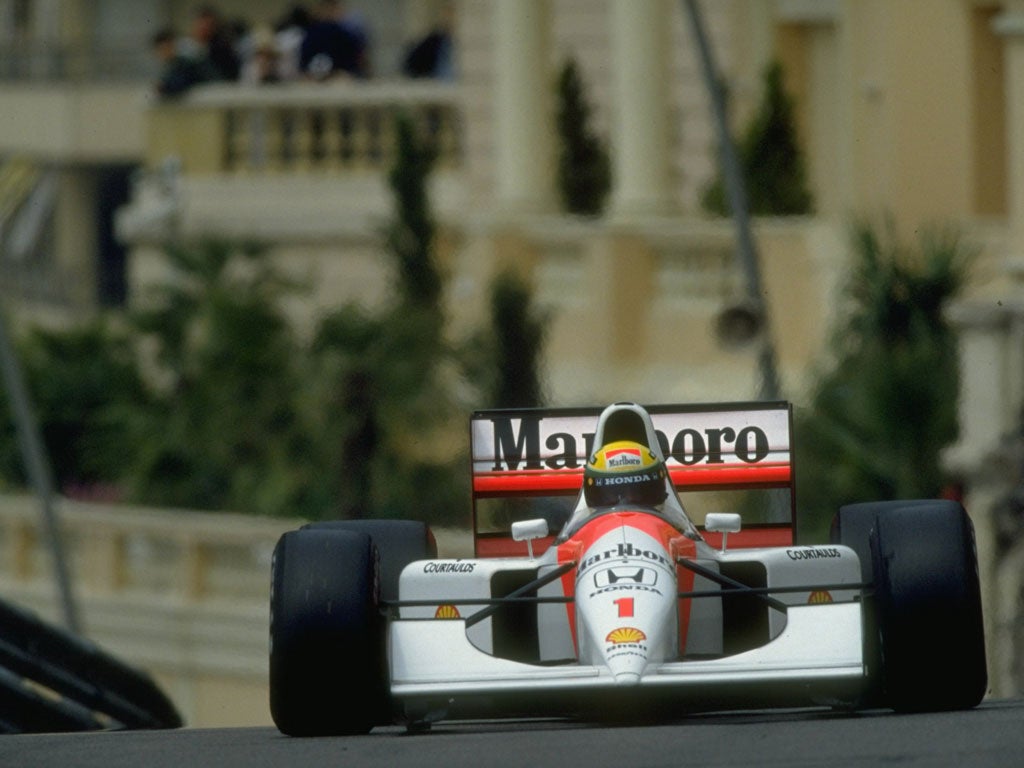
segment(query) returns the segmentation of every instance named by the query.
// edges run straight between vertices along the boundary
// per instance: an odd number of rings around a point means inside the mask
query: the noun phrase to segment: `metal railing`
[[[45,622],[32,613],[0,600],[0,733],[11,733],[130,729],[178,728],[184,723],[177,708],[147,673],[124,662],[76,634]]]

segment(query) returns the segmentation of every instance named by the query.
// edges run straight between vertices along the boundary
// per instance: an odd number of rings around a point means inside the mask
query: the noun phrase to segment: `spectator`
[[[171,98],[179,96],[197,84],[215,79],[216,74],[205,60],[183,55],[179,50],[178,37],[171,28],[163,28],[152,37],[152,49],[161,66],[161,70],[155,88],[160,97]]]
[[[366,33],[360,26],[355,26],[347,15],[344,3],[337,0],[320,0],[316,8],[316,17],[304,38],[300,53],[300,70],[307,77],[317,80],[324,80],[338,76],[362,78],[367,76],[366,55]]]
[[[351,35],[355,42],[356,52],[355,68],[358,76],[366,78],[371,74],[369,57],[370,49],[370,37],[364,21],[360,13],[349,10],[347,4],[341,2],[339,22],[344,30]]]
[[[304,5],[295,5],[288,12],[277,24],[275,28],[275,36],[278,55],[278,76],[283,81],[291,81],[299,79],[301,73],[300,64],[300,54],[303,41],[313,21],[312,16]]]
[[[193,16],[189,54],[197,58],[205,58],[217,75],[217,79],[234,81],[240,79],[241,61],[235,46],[233,31],[224,21],[220,13],[211,5],[203,5],[198,8]]]
[[[280,57],[275,35],[270,27],[256,27],[247,37],[248,41],[248,53],[243,64],[240,79],[243,83],[256,84],[261,84],[281,82],[281,75],[279,67]]]
[[[422,38],[409,47],[402,61],[402,70],[405,75],[415,78],[434,78],[448,80],[454,79],[454,62],[453,45],[454,13],[453,6],[447,2],[442,8],[433,28]]]

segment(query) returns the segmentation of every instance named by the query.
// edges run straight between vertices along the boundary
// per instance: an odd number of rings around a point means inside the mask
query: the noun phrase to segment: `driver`
[[[665,464],[648,447],[636,442],[623,440],[605,444],[591,456],[584,469],[583,490],[587,505],[592,509],[628,505],[655,507],[663,503],[667,497]]]

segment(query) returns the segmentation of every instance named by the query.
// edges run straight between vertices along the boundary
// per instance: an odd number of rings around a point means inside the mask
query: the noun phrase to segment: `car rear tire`
[[[382,601],[398,600],[400,572],[412,561],[437,558],[437,545],[430,528],[423,522],[407,520],[361,519],[357,520],[346,520],[324,521],[306,524],[303,528],[309,530],[340,530],[361,532],[369,535],[378,549],[380,566],[380,596]]]
[[[377,553],[369,534],[342,530],[299,530],[285,533],[278,542],[273,555],[270,630],[270,710],[279,731],[292,736],[343,735],[365,733],[380,721],[379,713],[387,708],[387,682],[384,676],[384,649],[378,603]]]
[[[842,507],[833,528],[833,539],[853,547],[861,557],[863,571],[873,584],[873,597],[866,602],[867,643],[866,659],[873,682],[870,702],[902,711],[934,711],[972,708],[985,696],[987,680],[982,610],[973,525],[963,507],[958,502],[938,500],[916,500],[905,502],[880,502]]]

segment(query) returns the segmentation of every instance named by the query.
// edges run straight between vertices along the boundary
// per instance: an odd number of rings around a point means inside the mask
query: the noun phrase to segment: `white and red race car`
[[[667,718],[697,711],[778,706],[887,707],[902,711],[971,708],[984,698],[987,682],[983,627],[973,527],[961,504],[944,500],[879,501],[849,505],[837,511],[828,545],[796,545],[793,497],[792,412],[788,402],[756,403],[646,407],[622,402],[600,409],[529,409],[477,411],[471,418],[475,558],[438,559],[432,532],[420,521],[367,520],[312,523],[280,537],[272,565],[270,677],[270,711],[279,730],[290,735],[352,734],[399,722],[413,731],[445,718],[552,716],[583,718]]]

